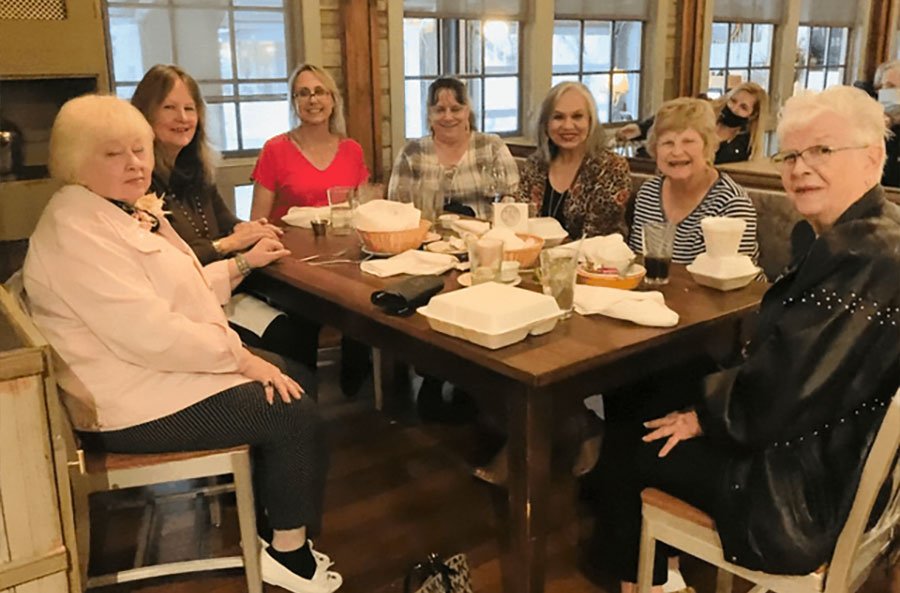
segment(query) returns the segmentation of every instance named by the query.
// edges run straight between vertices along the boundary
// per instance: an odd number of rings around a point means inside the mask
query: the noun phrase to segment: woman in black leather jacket
[[[900,207],[886,200],[879,182],[884,161],[884,121],[880,105],[860,90],[835,86],[820,93],[792,98],[786,103],[778,129],[781,151],[774,158],[789,199],[804,218],[793,231],[793,262],[763,298],[757,333],[737,365],[710,376],[695,408],[645,422],[643,427],[609,426],[598,473],[602,477],[600,518],[623,593],[633,591],[636,574],[640,528],[640,491],[645,487],[658,487],[708,512],[716,521],[726,558],[748,568],[783,574],[810,573],[829,558],[849,512],[865,459],[891,397],[900,385]],[[656,554],[654,592],[666,577],[665,554]]]

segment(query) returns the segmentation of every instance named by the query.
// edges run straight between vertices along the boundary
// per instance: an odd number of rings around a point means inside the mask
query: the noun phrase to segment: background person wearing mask
[[[879,103],[883,105],[888,126],[892,135],[886,140],[886,158],[882,180],[882,185],[900,187],[900,60],[894,60],[880,65],[876,71],[874,79],[874,85]]]

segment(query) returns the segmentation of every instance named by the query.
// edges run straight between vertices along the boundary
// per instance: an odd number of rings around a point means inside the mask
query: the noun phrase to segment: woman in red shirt
[[[261,152],[252,175],[254,186],[251,219],[264,218],[276,223],[294,206],[327,206],[327,189],[338,186],[357,186],[368,181],[369,172],[365,164],[361,146],[354,140],[347,138],[342,99],[334,80],[327,72],[316,66],[305,64],[295,69],[290,78],[292,117],[298,126],[267,141]]]

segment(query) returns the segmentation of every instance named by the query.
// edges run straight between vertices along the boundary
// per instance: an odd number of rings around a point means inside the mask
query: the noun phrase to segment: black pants
[[[302,399],[286,404],[276,395],[273,406],[266,402],[263,385],[257,382],[248,382],[213,395],[185,409],[165,417],[125,429],[101,432],[80,432],[80,437],[87,448],[120,453],[161,453],[224,448],[247,444],[252,448],[254,463],[254,488],[258,503],[262,504],[272,529],[291,529],[306,526],[310,535],[316,535],[321,527],[324,491],[328,462],[328,454],[324,430],[316,404],[316,382],[311,373],[295,363],[285,363],[280,367],[302,386],[306,392]]]
[[[318,360],[318,338],[321,325],[295,316],[285,314],[277,316],[266,328],[262,337],[236,324],[229,324],[240,336],[242,342],[249,347],[262,349],[296,361],[315,372]]]
[[[609,560],[618,579],[636,583],[642,518],[640,493],[644,488],[654,487],[673,495],[711,514],[715,514],[729,457],[729,451],[703,437],[681,442],[663,459],[657,456],[666,439],[644,444],[640,439],[648,431],[638,422],[609,422],[606,428],[601,458],[596,469],[598,502],[598,548]],[[660,585],[665,582],[667,573],[667,548],[658,544],[653,569],[653,585]]]

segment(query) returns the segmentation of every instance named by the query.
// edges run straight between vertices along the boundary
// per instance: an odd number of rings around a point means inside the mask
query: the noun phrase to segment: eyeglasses
[[[824,165],[834,153],[847,150],[851,150],[867,148],[868,145],[851,146],[841,147],[831,147],[824,145],[815,145],[806,148],[800,151],[795,150],[779,152],[772,156],[771,160],[779,170],[783,171],[787,169],[792,168],[796,165],[798,158],[802,158],[809,167],[814,168]]]
[[[313,96],[320,100],[331,94],[328,90],[320,86],[316,86],[313,90],[305,87],[300,89],[292,94],[292,98],[307,101]]]

